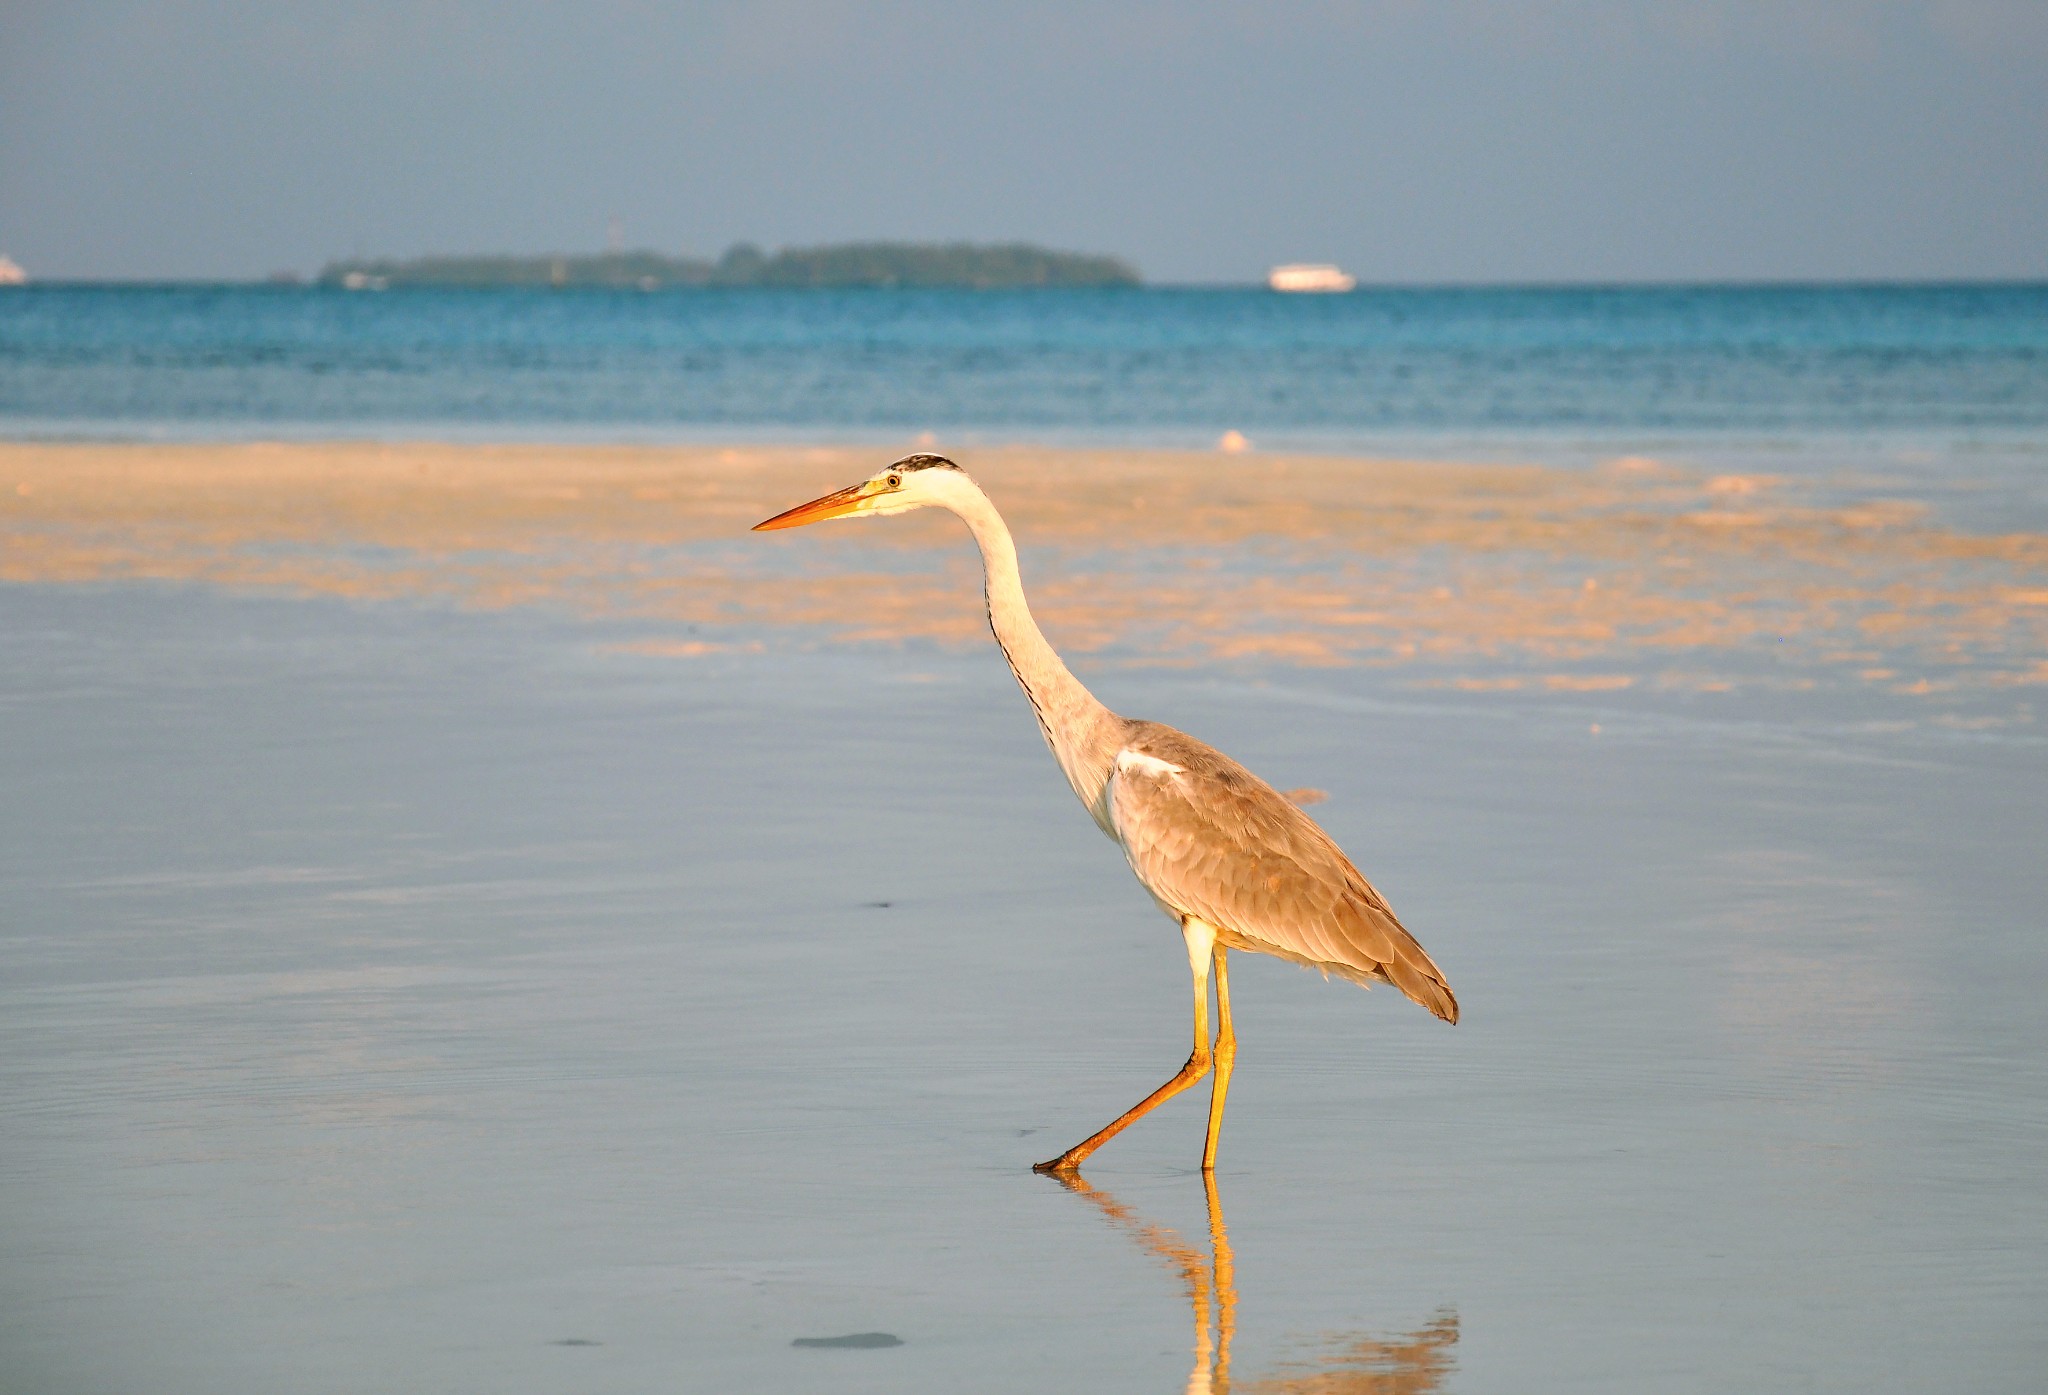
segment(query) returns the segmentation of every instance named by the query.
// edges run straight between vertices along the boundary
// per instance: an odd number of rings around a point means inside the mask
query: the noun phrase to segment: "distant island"
[[[652,290],[676,287],[874,288],[1004,288],[1136,286],[1142,282],[1135,268],[1118,258],[1052,251],[1025,244],[926,244],[871,242],[764,251],[750,244],[736,244],[715,261],[646,251],[622,251],[577,255],[450,255],[400,259],[352,259],[328,263],[317,276],[318,283],[362,290],[422,286],[605,288]]]

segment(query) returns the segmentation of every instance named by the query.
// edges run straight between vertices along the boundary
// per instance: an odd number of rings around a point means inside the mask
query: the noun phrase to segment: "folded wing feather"
[[[1259,778],[1211,747],[1162,724],[1132,721],[1110,782],[1109,811],[1131,866],[1142,883],[1169,908],[1213,924],[1231,946],[1276,955],[1360,982],[1386,981],[1445,1021],[1457,1021],[1458,1005],[1439,970],[1363,875],[1310,817]]]

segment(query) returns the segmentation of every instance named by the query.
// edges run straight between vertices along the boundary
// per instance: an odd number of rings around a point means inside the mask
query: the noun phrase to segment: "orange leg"
[[[1172,1078],[1103,1129],[1053,1160],[1034,1165],[1034,1172],[1059,1174],[1074,1172],[1086,1158],[1136,1120],[1201,1079],[1212,1067],[1208,1025],[1208,986],[1215,932],[1203,922],[1191,919],[1183,923],[1183,933],[1187,946],[1194,990],[1194,1047],[1188,1060]]]
[[[1214,1077],[1202,1167],[1205,1175],[1213,1172],[1219,1136],[1236,1050],[1228,997],[1226,962],[1227,949],[1218,944],[1214,949],[1214,971],[1218,1018],[1218,1028],[1214,1051]]]

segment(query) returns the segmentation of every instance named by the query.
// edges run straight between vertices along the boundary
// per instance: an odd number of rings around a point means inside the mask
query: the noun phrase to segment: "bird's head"
[[[837,518],[890,515],[930,506],[947,507],[974,487],[960,467],[943,456],[916,454],[904,458],[863,481],[791,509],[755,525],[754,531],[779,530]]]

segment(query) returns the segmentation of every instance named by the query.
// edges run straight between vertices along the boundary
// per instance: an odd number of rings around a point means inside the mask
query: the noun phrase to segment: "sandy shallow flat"
[[[1934,508],[1789,481],[1716,481],[1638,460],[1590,473],[1247,458],[994,453],[970,462],[1015,521],[1048,625],[1112,707],[1184,726],[1287,785],[1328,790],[1316,811],[1445,966],[1466,1013],[1449,1029],[1410,1004],[1244,955],[1232,960],[1241,1050],[1213,1206],[1198,1175],[1202,1101],[1177,1101],[1103,1150],[1077,1193],[1027,1172],[1163,1079],[1186,1052],[1185,964],[1176,938],[1066,791],[981,625],[966,540],[916,518],[749,538],[744,525],[868,470],[864,453],[8,446],[0,480],[0,1113],[0,1390],[965,1390],[1514,1391],[2027,1389],[2048,1358],[2038,1318],[2048,1298],[2048,949],[2039,691],[2041,540],[1955,528]],[[1257,498],[1274,469],[1300,481],[1300,504]]]
[[[1909,713],[1982,723],[2026,722],[2048,673],[2048,535],[1959,529],[1920,501],[1778,477],[1696,474],[1644,457],[1618,458],[1595,470],[1295,457],[1009,449],[975,451],[966,460],[1019,533],[1036,610],[1070,654],[1164,664],[1362,664],[1398,667],[1409,684],[1502,689],[1724,691],[1731,685],[1917,698]],[[754,626],[804,630],[831,642],[928,640],[971,647],[983,634],[972,553],[953,520],[920,515],[755,539],[744,530],[764,516],[870,473],[887,460],[874,450],[368,445],[0,445],[0,581],[190,580],[254,593],[438,600],[485,608],[538,605],[650,623],[639,643],[687,658]]]

